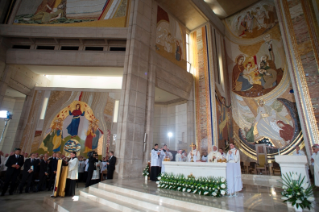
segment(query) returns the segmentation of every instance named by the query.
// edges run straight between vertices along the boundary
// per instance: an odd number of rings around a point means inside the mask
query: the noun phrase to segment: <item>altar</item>
[[[181,162],[167,161],[163,161],[163,166],[165,166],[165,172],[168,173],[173,173],[174,175],[179,174],[183,174],[185,177],[192,174],[193,176],[198,177],[222,177],[226,178],[226,173],[227,163],[217,163],[197,162]]]

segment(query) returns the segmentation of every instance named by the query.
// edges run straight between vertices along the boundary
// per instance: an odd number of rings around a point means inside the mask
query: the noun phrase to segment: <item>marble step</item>
[[[120,212],[120,210],[116,210],[113,208],[103,205],[98,205],[84,197],[75,196],[74,198],[68,197],[60,198],[56,198],[48,197],[44,198],[44,203],[48,205],[54,209],[55,211],[62,212],[71,212],[75,211],[82,212],[87,212],[91,211],[98,212]]]
[[[83,197],[88,199],[96,203],[104,205],[119,211],[126,212],[146,212],[151,211],[144,208],[131,204],[125,202],[115,198],[108,196],[102,195],[97,192],[95,192],[86,188],[87,189],[80,190],[80,197]]]
[[[160,195],[154,195],[147,192],[143,192],[125,188],[118,186],[108,184],[108,183],[101,182],[98,184],[98,188],[103,191],[107,191],[110,193],[116,193],[116,194],[136,199],[142,201],[160,205],[169,208],[174,209],[181,211],[211,211],[222,212],[229,211],[223,209],[207,206],[204,203],[208,201],[212,201],[212,198],[208,198],[203,196],[199,196],[200,199],[196,200],[196,202],[200,202],[204,204],[198,204],[188,201],[187,202],[187,198],[183,197],[186,193],[171,191],[169,192],[175,193],[172,195],[181,196],[182,201],[175,198],[167,197]],[[218,201],[215,197],[213,200]]]
[[[89,187],[89,193],[92,194],[97,194],[105,196],[105,198],[107,198],[111,197],[127,204],[131,204],[150,211],[158,211],[173,212],[177,212],[186,211],[184,208],[181,208],[176,206],[168,205],[164,205],[161,201],[159,202],[152,200],[146,200],[137,196],[133,196],[128,193],[123,193],[115,191],[117,190],[110,191],[103,189],[99,188],[98,185],[94,185]],[[193,212],[195,211],[189,210],[187,210],[187,212]]]

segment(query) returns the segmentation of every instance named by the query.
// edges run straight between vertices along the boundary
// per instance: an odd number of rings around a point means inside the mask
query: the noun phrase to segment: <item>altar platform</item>
[[[51,206],[57,211],[113,211],[111,212],[120,211],[179,211],[208,211],[237,211],[235,212],[252,211],[264,212],[273,211],[294,211],[294,208],[288,208],[286,204],[281,201],[281,194],[282,189],[277,187],[266,186],[247,184],[244,183],[243,190],[237,194],[237,197],[223,197],[219,198],[213,197],[203,196],[164,189],[159,189],[155,182],[149,181],[145,182],[143,178],[138,179],[124,180],[108,180],[104,181],[85,189],[79,189],[76,197],[72,198],[68,197],[64,198],[45,198],[45,203]],[[311,211],[319,211],[319,191],[315,192],[316,201],[314,207]]]

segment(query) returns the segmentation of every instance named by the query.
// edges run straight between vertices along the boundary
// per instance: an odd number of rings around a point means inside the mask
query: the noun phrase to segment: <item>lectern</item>
[[[281,175],[287,175],[285,174],[291,172],[297,173],[298,177],[301,173],[301,180],[304,176],[305,178],[304,182],[306,182],[310,183],[308,172],[307,161],[307,157],[305,156],[301,156],[281,155],[277,155],[276,157],[275,155],[275,160],[280,166],[281,171]]]

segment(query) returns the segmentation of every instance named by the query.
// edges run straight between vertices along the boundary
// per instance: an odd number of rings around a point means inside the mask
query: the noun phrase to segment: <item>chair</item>
[[[260,170],[260,173],[263,169],[267,175],[268,173],[269,175],[267,167],[267,163],[266,159],[264,155],[258,155],[258,162],[256,166],[256,172],[258,175],[258,170]]]
[[[256,168],[256,162],[250,162],[250,164],[248,168],[248,173],[251,174],[249,173],[253,174],[254,173],[251,173],[256,171],[255,166]]]
[[[240,162],[241,172],[243,173],[247,172],[245,170],[244,163],[245,162]]]
[[[256,172],[258,175],[258,169],[260,172],[264,170],[266,174],[270,174],[267,172],[269,171],[267,157],[267,148],[265,144],[257,144],[255,145],[256,151],[257,161],[256,168]]]
[[[273,168],[272,166],[273,174],[276,174],[276,172],[279,172],[279,175],[281,175],[281,171],[280,166],[277,162],[273,162]]]

